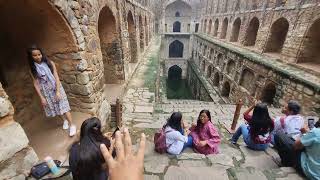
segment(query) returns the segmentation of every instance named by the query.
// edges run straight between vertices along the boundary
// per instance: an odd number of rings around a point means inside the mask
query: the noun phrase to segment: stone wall
[[[319,77],[293,66],[288,65],[271,58],[265,56],[219,40],[214,39],[202,34],[196,34],[194,38],[193,55],[193,60],[202,71],[204,75],[206,74],[212,86],[219,92],[221,96],[227,96],[231,101],[235,102],[241,98],[248,104],[253,97],[261,99],[272,104],[277,107],[284,105],[289,99],[297,99],[303,106],[306,114],[312,111],[318,112],[320,107],[320,81]],[[226,92],[227,86],[229,86],[229,93]],[[209,69],[212,72],[208,73]]]

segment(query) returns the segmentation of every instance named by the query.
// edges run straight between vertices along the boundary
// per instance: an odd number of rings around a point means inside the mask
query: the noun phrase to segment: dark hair
[[[96,180],[100,179],[101,173],[104,170],[102,166],[105,161],[102,154],[100,150],[100,144],[105,144],[107,148],[110,148],[110,140],[103,136],[101,129],[101,123],[99,119],[95,117],[91,118],[87,119],[81,124],[80,141],[79,150],[78,159],[73,176],[74,180],[88,180],[86,179]],[[75,142],[78,144],[79,142]]]
[[[167,121],[166,125],[163,127],[167,127],[168,126],[178,131],[181,131],[182,129],[181,122],[182,118],[182,114],[179,112],[173,112],[169,119]]]
[[[299,114],[301,109],[301,108],[300,104],[296,101],[294,100],[290,100],[288,103],[288,110],[292,112],[293,114],[294,115]]]
[[[35,45],[33,45],[27,49],[27,57],[28,61],[31,71],[32,74],[35,79],[37,77],[37,73],[36,68],[34,64],[34,60],[32,56],[32,51],[37,50],[39,50],[41,52],[42,56],[41,62],[43,62],[47,64],[50,69],[52,73],[54,73],[53,68],[51,62],[46,56],[41,48],[40,48]]]
[[[253,113],[251,121],[249,122],[250,130],[253,134],[253,137],[251,138],[255,138],[258,135],[260,135],[273,131],[274,127],[273,126],[273,122],[271,118],[270,117],[266,103],[260,103],[256,105],[253,111]]]
[[[201,114],[204,113],[208,116],[210,123],[211,121],[211,114],[209,110],[201,110],[198,117],[197,122],[196,130],[199,134],[201,127],[202,129],[203,125],[201,122],[201,118],[200,120],[201,117]]]

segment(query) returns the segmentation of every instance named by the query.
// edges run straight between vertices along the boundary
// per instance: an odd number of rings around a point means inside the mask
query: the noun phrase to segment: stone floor
[[[258,152],[250,150],[240,141],[240,147],[229,144],[228,139],[232,136],[224,129],[224,124],[230,125],[233,115],[235,109],[235,105],[222,105],[211,102],[205,102],[193,100],[164,100],[159,103],[155,103],[155,94],[150,86],[150,83],[146,82],[146,75],[150,66],[150,61],[151,57],[156,57],[159,52],[159,43],[156,39],[152,44],[149,52],[142,61],[133,78],[129,84],[123,100],[124,106],[123,117],[124,125],[128,127],[134,139],[133,142],[138,139],[141,132],[145,133],[147,137],[147,146],[144,167],[146,180],[195,180],[228,179],[232,180],[257,179],[267,180],[274,179],[290,179],[295,180],[302,179],[292,168],[278,167],[279,158],[276,152],[271,148],[263,152]],[[219,130],[222,140],[219,154],[206,156],[200,154],[194,153],[192,149],[186,149],[181,155],[175,156],[167,154],[159,154],[154,152],[153,137],[154,133],[162,126],[173,111],[178,111],[182,112],[184,121],[190,124],[195,121],[201,109],[209,109],[211,113],[213,122]],[[271,115],[273,117],[280,113],[280,109],[270,109]],[[241,117],[239,123],[244,122]],[[246,108],[242,108],[242,113],[245,109]]]

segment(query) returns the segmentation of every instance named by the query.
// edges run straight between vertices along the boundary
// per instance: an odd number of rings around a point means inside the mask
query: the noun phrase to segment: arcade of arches
[[[56,64],[59,76],[67,95],[72,110],[73,118],[78,127],[86,117],[95,116],[99,117],[104,125],[111,114],[110,107],[117,97],[121,95],[123,88],[128,81],[147,47],[153,35],[154,27],[153,28],[154,17],[151,11],[146,7],[125,1],[100,1],[94,4],[84,1],[55,1],[47,0],[35,1],[27,0],[23,1],[15,0],[8,1],[0,0],[0,19],[3,25],[0,31],[0,80],[1,84],[0,93],[0,132],[11,132],[5,134],[1,133],[1,162],[13,162],[20,166],[17,158],[27,157],[31,159],[25,170],[29,170],[31,165],[37,162],[38,158],[42,158],[49,153],[56,159],[67,151],[69,145],[74,139],[68,137],[68,133],[62,130],[62,121],[58,118],[46,118],[34,88],[26,55],[26,49],[34,44],[42,48],[46,56]],[[18,171],[9,176],[17,176],[22,172]],[[126,7],[121,12],[116,7]],[[120,18],[120,13],[124,13],[122,17],[128,17],[125,19]],[[0,177],[6,179],[11,177]],[[14,133],[14,137],[9,134]],[[43,142],[43,137],[47,138]],[[5,164],[0,166],[5,168]]]

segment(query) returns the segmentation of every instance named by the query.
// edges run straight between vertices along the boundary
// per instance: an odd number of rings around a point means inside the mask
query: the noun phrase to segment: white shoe
[[[69,136],[71,137],[75,135],[76,133],[76,126],[75,125],[71,125],[69,131]]]
[[[69,124],[67,120],[64,120],[63,127],[64,131],[65,130],[69,129]]]

